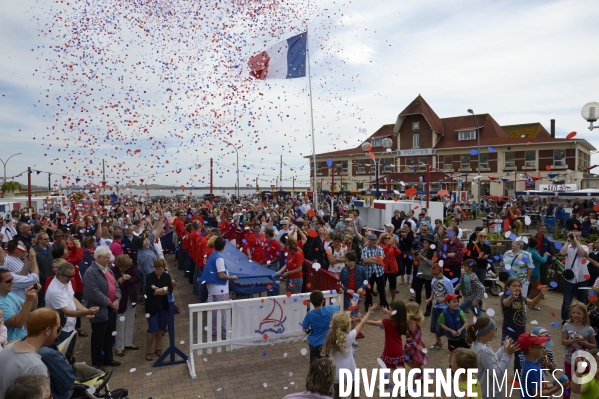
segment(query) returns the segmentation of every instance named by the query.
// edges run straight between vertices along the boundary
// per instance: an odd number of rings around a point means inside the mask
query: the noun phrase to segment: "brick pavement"
[[[145,358],[145,334],[147,323],[142,310],[138,304],[134,344],[142,348],[138,351],[126,351],[125,357],[115,359],[124,362],[120,367],[116,367],[110,384],[111,388],[126,387],[132,399],[203,398],[281,398],[293,391],[303,390],[310,357],[301,355],[300,350],[308,347],[306,343],[296,342],[195,356],[197,379],[191,380],[186,364],[154,368]],[[553,349],[559,368],[563,363],[564,348],[560,343],[561,329],[549,327],[551,322],[559,320],[562,294],[550,292],[540,304],[542,311],[528,311],[527,331],[536,327],[530,324],[534,321],[551,331],[555,345]],[[187,303],[195,303],[190,286],[177,269],[172,273],[181,284],[175,290],[176,300],[181,312],[175,319],[177,345],[186,353],[188,349],[188,318]],[[378,368],[377,359],[381,354],[384,343],[384,332],[376,327],[366,326],[364,332],[366,338],[361,340],[355,355],[357,367]],[[448,367],[448,352],[445,339],[443,351],[428,351],[430,367]],[[89,338],[80,338],[77,348],[78,361],[90,362]],[[485,302],[485,307],[494,309],[496,314],[493,318],[500,326],[501,316],[498,297],[490,296]],[[424,340],[428,347],[435,340],[429,332],[430,319],[426,318],[422,327]],[[398,299],[407,301],[410,295],[408,285],[398,285]],[[492,346],[495,350],[500,346],[499,333]],[[167,335],[163,339],[163,349],[167,347]],[[84,321],[84,329],[89,332],[89,325]],[[468,313],[468,319],[472,321],[472,313]],[[374,315],[373,319],[380,318],[379,313]],[[559,316],[553,319],[551,312]]]

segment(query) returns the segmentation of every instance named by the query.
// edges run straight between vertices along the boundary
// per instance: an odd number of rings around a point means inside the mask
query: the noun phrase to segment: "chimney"
[[[553,139],[555,139],[555,119],[551,119],[551,127],[550,132],[552,140]]]

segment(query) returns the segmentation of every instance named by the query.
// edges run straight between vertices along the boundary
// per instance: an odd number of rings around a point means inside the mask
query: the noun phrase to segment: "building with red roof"
[[[371,155],[360,146],[350,149],[316,154],[317,172],[316,182],[317,188],[330,190],[333,183],[333,170],[327,164],[328,158],[333,161],[335,190],[357,190],[375,188],[375,165],[380,159],[379,176],[380,188],[401,191],[410,186],[424,190],[427,164],[431,167],[429,177],[432,192],[442,189],[453,191],[470,191],[475,199],[478,191],[478,167],[480,166],[481,195],[504,196],[514,196],[514,191],[539,190],[543,185],[564,184],[576,185],[578,189],[587,188],[582,183],[590,165],[590,153],[596,149],[584,139],[555,137],[555,120],[550,120],[550,131],[546,130],[539,122],[502,126],[489,114],[465,115],[440,118],[420,94],[397,116],[395,124],[385,124],[364,140],[371,144]],[[382,141],[385,137],[393,140],[390,149],[383,148]],[[480,158],[478,152],[479,138],[480,134]]]

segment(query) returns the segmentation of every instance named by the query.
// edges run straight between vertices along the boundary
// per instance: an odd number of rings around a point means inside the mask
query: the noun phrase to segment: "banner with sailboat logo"
[[[302,339],[305,335],[302,329],[301,324],[310,305],[309,300],[309,294],[296,294],[288,297],[284,296],[266,297],[232,301],[232,349],[238,349],[246,347],[261,345],[268,345]],[[334,290],[332,295],[329,291],[323,293],[328,302],[332,296],[337,296]]]

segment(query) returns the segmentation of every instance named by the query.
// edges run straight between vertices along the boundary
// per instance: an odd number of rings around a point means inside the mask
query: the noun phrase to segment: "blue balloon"
[[[330,167],[332,166],[333,162],[331,158],[328,158],[326,162],[327,162],[327,166]]]
[[[558,286],[557,282],[553,281],[551,282],[549,283],[551,284],[549,284],[551,288],[557,288]]]
[[[519,237],[517,235],[513,234],[512,233],[509,237],[509,239],[514,240],[515,240]]]
[[[479,153],[478,150],[474,149],[470,151],[470,155],[473,156],[479,155],[477,154]]]
[[[561,242],[555,241],[554,245],[557,250],[561,250],[563,246]]]
[[[490,147],[488,147],[488,151],[491,153],[495,153],[497,152],[494,148]]]
[[[551,327],[556,328],[560,327],[560,323],[558,322],[553,322],[549,325],[551,325]]]

